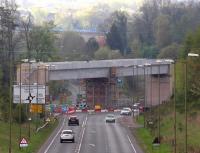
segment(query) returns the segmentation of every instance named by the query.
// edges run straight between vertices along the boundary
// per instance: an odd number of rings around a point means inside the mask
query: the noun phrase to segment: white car
[[[107,116],[106,114],[105,121],[107,123],[115,123],[115,116],[112,114],[108,114]]]
[[[62,143],[64,141],[72,141],[74,143],[75,142],[75,138],[74,133],[72,130],[64,130],[61,132],[60,139],[60,143]]]
[[[125,107],[127,108],[123,108],[120,113],[122,115],[131,115],[132,113],[132,112],[131,108]]]
[[[134,103],[133,108],[134,109],[138,109],[140,105],[140,103]]]

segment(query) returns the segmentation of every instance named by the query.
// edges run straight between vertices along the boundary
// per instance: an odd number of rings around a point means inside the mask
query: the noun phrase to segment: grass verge
[[[139,128],[134,130],[134,134],[135,134],[141,146],[144,150],[145,153],[172,153],[174,148],[173,141],[174,143],[174,114],[173,103],[169,103],[161,105],[160,109],[162,113],[161,114],[160,130],[161,138],[161,143],[160,147],[154,148],[152,147],[152,143],[155,137],[158,136],[158,122],[157,117],[158,119],[158,114],[157,108],[154,108],[152,114],[148,113],[147,115],[148,117],[152,116],[154,119],[153,121],[156,125],[152,127],[144,128]],[[200,152],[200,114],[199,110],[191,109],[191,107],[188,111],[188,119],[187,121],[188,125],[187,129],[188,141],[188,153],[193,153]],[[185,152],[185,144],[186,136],[185,138],[186,131],[185,116],[184,112],[177,112],[176,123],[176,149],[178,153],[180,152],[181,153]],[[140,116],[137,121],[138,123],[143,125],[143,118],[144,117]]]
[[[157,147],[153,146],[153,144],[152,143],[155,137],[151,130],[147,128],[145,128],[141,127],[143,128],[139,128],[135,130],[134,129],[134,134],[136,137],[140,145],[143,149],[145,153],[171,153],[172,151],[171,152],[171,147],[167,144],[162,144],[159,146],[155,146]],[[138,123],[143,125],[144,121],[144,120],[143,116],[140,116],[137,121],[138,121]]]
[[[37,133],[35,131],[35,125],[33,124],[31,124],[31,137],[30,141],[28,140],[29,145],[27,148],[19,149],[19,130],[20,132],[19,124],[15,123],[12,124],[12,153],[36,153],[37,151],[49,136],[58,124],[58,121],[53,121],[55,122],[50,122],[46,127],[42,129]],[[0,121],[0,153],[6,153],[8,152],[9,144],[9,123],[7,123]],[[28,136],[28,126],[27,124],[23,124],[22,127],[22,137],[26,138],[27,140]]]

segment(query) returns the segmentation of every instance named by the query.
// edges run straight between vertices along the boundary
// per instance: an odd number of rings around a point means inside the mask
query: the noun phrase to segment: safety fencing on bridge
[[[121,109],[116,109],[112,108],[104,109],[101,108],[97,109],[90,109],[86,108],[82,109],[76,108],[75,106],[59,105],[51,104],[53,105],[49,105],[46,109],[46,111],[48,111],[55,114],[55,113],[60,114],[67,114],[82,113],[86,113],[101,112],[119,112],[120,110]]]

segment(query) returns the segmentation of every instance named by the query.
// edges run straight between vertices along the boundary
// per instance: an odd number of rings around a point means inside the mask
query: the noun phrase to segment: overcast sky
[[[27,8],[31,6],[40,7],[45,7],[52,8],[54,7],[66,5],[66,4],[73,7],[77,7],[77,8],[86,6],[90,5],[94,5],[101,2],[106,3],[113,3],[118,2],[126,4],[131,4],[136,3],[134,4],[139,4],[144,0],[16,0],[17,3],[20,7]]]

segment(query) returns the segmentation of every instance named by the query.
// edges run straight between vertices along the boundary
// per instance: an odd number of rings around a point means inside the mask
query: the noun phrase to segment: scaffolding
[[[112,67],[109,69],[108,84],[108,103],[107,107],[112,108],[116,107],[117,103],[116,104],[117,100],[116,87],[116,78],[117,80],[116,75],[116,67]]]
[[[107,82],[107,79],[101,78],[99,79],[87,79],[86,82],[86,92],[87,106],[88,104],[89,108],[93,108],[96,106],[94,105],[99,105],[103,108],[105,108],[106,96],[106,88],[105,84],[107,84],[104,82]]]

